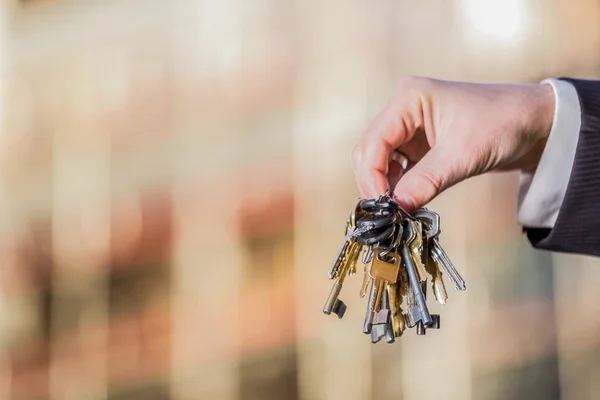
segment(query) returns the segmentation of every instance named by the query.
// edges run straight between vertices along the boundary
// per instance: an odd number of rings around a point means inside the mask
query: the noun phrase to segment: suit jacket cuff
[[[538,248],[562,252],[600,255],[600,105],[600,82],[565,78],[560,78],[574,85],[577,92],[581,109],[581,126],[574,159],[566,192],[554,225],[551,229],[545,228],[541,229],[525,228],[526,232],[533,245]],[[562,156],[555,159],[556,163],[563,161]]]
[[[577,141],[581,123],[580,116],[581,112],[577,93],[573,85],[565,81],[552,79],[541,82],[552,85],[555,96],[555,110],[552,127],[543,153],[535,173],[522,173],[520,182],[517,218],[521,225],[531,228],[552,228],[555,223],[566,192],[573,163],[575,158]]]

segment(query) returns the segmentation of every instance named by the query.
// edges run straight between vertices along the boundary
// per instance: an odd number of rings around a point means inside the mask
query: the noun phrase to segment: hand
[[[533,172],[538,164],[552,126],[554,111],[554,94],[551,85],[521,84],[479,84],[442,81],[426,78],[410,77],[401,80],[391,100],[375,120],[369,130],[356,144],[352,153],[353,164],[357,182],[363,196],[371,198],[390,190],[398,202],[410,212],[423,206],[443,191],[469,177],[495,170],[517,170]],[[399,179],[402,169],[391,157],[397,149],[409,159],[407,172]]]

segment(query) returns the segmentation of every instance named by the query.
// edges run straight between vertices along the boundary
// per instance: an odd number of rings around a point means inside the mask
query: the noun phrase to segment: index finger
[[[374,197],[385,192],[389,189],[388,174],[391,157],[395,150],[407,141],[410,130],[407,125],[407,119],[401,108],[397,104],[389,103],[375,120],[371,127],[360,142],[358,154],[355,160],[355,171],[357,183],[363,195],[367,197]]]

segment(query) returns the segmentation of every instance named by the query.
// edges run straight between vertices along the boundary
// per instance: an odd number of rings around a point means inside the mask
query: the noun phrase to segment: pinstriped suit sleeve
[[[575,156],[564,198],[553,227],[549,228],[523,228],[534,247],[558,252],[575,253],[600,256],[600,81],[595,81],[566,78],[560,78],[574,85],[578,95],[581,111],[581,124]]]

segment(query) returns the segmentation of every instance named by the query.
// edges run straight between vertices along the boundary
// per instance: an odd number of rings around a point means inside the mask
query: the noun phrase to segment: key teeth
[[[372,324],[374,325],[387,324],[389,320],[390,316],[390,310],[388,309],[382,309],[376,313],[375,314]]]
[[[377,343],[385,336],[386,332],[386,326],[384,325],[373,325],[370,335],[371,341],[373,343]]]
[[[417,325],[417,329],[416,331],[417,335],[426,335],[426,331],[429,329],[440,329],[440,316],[436,314],[432,314],[431,316],[432,318],[432,322],[429,326],[425,326],[420,320],[418,324]]]
[[[408,314],[404,314],[403,317],[405,321],[406,327],[411,328],[415,327],[416,325],[409,315]]]
[[[433,314],[431,315],[432,319],[432,323],[426,328],[429,329],[440,329],[440,315],[436,314]]]
[[[342,319],[347,309],[347,307],[344,302],[338,299],[336,301],[332,310],[333,313],[337,315],[339,319]]]

